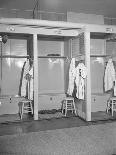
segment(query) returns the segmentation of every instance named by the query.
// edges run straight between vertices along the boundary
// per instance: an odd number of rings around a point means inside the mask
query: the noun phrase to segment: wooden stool
[[[33,114],[33,111],[32,100],[25,99],[27,100],[23,100],[19,102],[19,112],[20,118],[22,121],[22,117],[24,113],[32,112],[30,113]]]
[[[67,97],[63,100],[62,107],[62,114],[65,109],[65,117],[67,115],[67,111],[72,111],[72,114],[74,111],[75,115],[77,115],[75,105],[74,98],[72,97]]]
[[[113,117],[113,112],[116,111],[116,97],[111,97],[107,103],[106,113],[107,111],[107,114],[110,109]]]

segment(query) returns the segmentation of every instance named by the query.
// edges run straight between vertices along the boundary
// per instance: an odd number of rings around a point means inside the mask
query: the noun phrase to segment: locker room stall
[[[0,90],[1,88],[1,95],[0,99],[1,103],[0,108],[0,115],[7,114],[14,114],[18,113],[18,102],[21,100],[20,91],[21,74],[24,63],[29,57],[33,63],[34,71],[33,76],[34,74],[34,120],[38,120],[38,111],[45,110],[60,109],[62,101],[65,97],[67,93],[68,89],[69,81],[69,74],[70,64],[73,57],[75,60],[75,67],[77,67],[80,62],[86,66],[87,70],[87,76],[84,82],[84,99],[78,99],[75,95],[76,92],[75,89],[72,95],[75,99],[77,110],[78,116],[79,116],[86,120],[90,120],[91,113],[89,113],[90,104],[90,97],[89,86],[90,80],[89,76],[90,64],[88,63],[89,57],[87,50],[87,46],[89,39],[88,32],[83,31],[83,25],[79,24],[60,22],[56,22],[36,20],[10,19],[1,19],[0,23],[0,33],[8,36],[8,40],[6,44],[1,43],[0,69],[1,81]]]
[[[95,26],[88,26],[87,31],[91,32],[90,33],[90,63],[91,91],[91,119],[94,120],[111,119],[111,113],[109,112],[108,114],[106,113],[107,103],[111,95],[114,95],[112,91],[113,85],[112,80],[113,82],[116,78],[114,74],[114,79],[109,81],[108,80],[106,77],[106,70],[109,60],[111,59],[113,64],[114,70],[115,73],[116,71],[116,28],[115,26],[111,26],[103,25],[102,26],[98,25],[93,25]],[[109,87],[110,84],[108,83],[112,83],[112,87]],[[112,79],[112,75],[110,75],[111,80]]]
[[[0,115],[7,114],[14,114],[18,113],[18,103],[21,99],[21,98],[17,96],[20,94],[21,76],[24,63],[28,57],[29,47],[29,40],[30,36],[26,34],[16,34],[10,33],[4,32],[6,33],[1,32],[0,35],[1,36],[7,35],[8,39],[7,39],[6,43],[0,42],[0,99],[1,103],[0,107]]]
[[[81,63],[81,64],[85,64],[85,55],[84,32],[79,32],[80,34],[79,35],[74,37],[68,36],[58,37],[60,36],[39,36],[38,34],[38,61],[39,75],[38,73],[39,79],[38,87],[39,95],[39,109],[42,110],[46,110],[61,109],[62,103],[62,102],[65,98],[67,95],[72,96],[74,97],[77,111],[78,115],[83,118],[86,119],[85,113],[86,113],[85,107],[86,103],[86,91],[85,93],[86,87],[86,83],[84,83],[83,87],[84,93],[83,97],[78,97],[80,96],[76,95],[78,84],[76,86],[75,81],[73,81],[74,85],[73,92],[69,93],[68,94],[69,80],[69,75],[70,65],[73,58],[75,59],[75,68]]]
[[[66,61],[68,54],[67,52],[67,56],[65,55],[64,54],[64,42],[66,42],[68,37],[50,36],[45,36],[47,35],[41,36],[38,35],[38,72],[39,80],[38,78],[39,104],[39,109],[42,110],[50,110],[57,109],[57,110],[61,108],[61,102],[65,96],[64,79],[64,62]]]

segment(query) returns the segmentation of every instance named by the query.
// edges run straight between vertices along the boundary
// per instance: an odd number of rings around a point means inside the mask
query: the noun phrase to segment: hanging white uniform
[[[30,76],[31,74],[30,86],[30,90],[28,98],[32,100],[33,100],[33,90],[34,92],[33,85],[33,68],[32,66],[29,72]]]
[[[21,90],[21,96],[25,96],[24,97],[26,96],[26,92],[27,82],[26,78],[25,78],[27,73],[29,72],[30,64],[29,65],[29,61],[28,59],[25,63],[24,68],[22,81]]]
[[[79,63],[77,67],[76,68],[75,76],[76,74],[75,78],[76,90],[76,97],[80,99],[84,99],[85,95],[84,96],[85,92],[85,79],[87,75],[87,71],[85,65],[83,63]]]
[[[106,91],[111,90],[113,87],[113,83],[115,80],[115,71],[114,66],[112,60],[113,59],[109,59],[105,70],[104,83],[105,92]]]
[[[70,65],[69,72],[69,82],[67,94],[72,95],[74,89],[74,85],[75,73],[75,58],[72,58]]]
[[[114,85],[114,96],[116,96],[116,80],[115,78]]]
[[[79,82],[78,91],[78,95],[77,95],[79,99],[83,99],[84,100],[85,87],[84,80],[83,78],[80,78]]]

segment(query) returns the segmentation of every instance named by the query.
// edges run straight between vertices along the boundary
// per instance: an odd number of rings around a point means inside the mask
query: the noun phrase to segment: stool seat
[[[75,115],[77,115],[76,110],[74,99],[73,97],[67,97],[63,100],[62,105],[62,114],[65,109],[65,117],[67,115],[67,111],[72,111],[72,114],[74,111]]]
[[[32,115],[33,114],[33,110],[32,101],[33,100],[25,99],[19,102],[19,112],[20,118],[22,121],[22,117],[24,113],[29,113],[29,111]]]
[[[116,110],[116,97],[112,97],[108,100],[107,104],[106,113],[107,111],[107,114],[110,109],[113,117],[114,110],[115,112]]]

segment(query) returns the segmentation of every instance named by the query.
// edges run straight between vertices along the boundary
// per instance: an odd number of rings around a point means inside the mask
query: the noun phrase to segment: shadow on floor
[[[106,113],[106,111],[99,111],[97,112],[92,112],[91,117],[93,122],[94,121],[98,121],[102,120],[100,121],[105,120],[116,120],[116,113],[115,111],[113,116],[112,118],[111,112]]]
[[[88,125],[88,122],[85,121],[76,116],[71,116],[69,117],[52,118],[50,119],[43,119],[37,120],[35,121],[31,119],[26,120],[26,119],[24,120],[12,122],[5,122],[0,124],[0,136],[6,135],[17,134],[23,133],[36,132],[40,131],[53,130],[65,128],[77,127],[81,126]]]
[[[79,127],[82,126],[94,125],[104,123],[113,122],[111,121],[116,121],[116,112],[113,118],[110,113],[106,115],[106,113],[104,112],[98,112],[96,113],[92,113],[92,121],[90,122],[85,121],[77,116],[69,114],[66,118],[64,115],[59,114],[46,114],[46,116],[45,118],[45,114],[40,114],[44,116],[41,116],[41,119],[39,116],[39,120],[33,120],[33,117],[30,115],[26,114],[23,116],[23,120],[20,120],[20,119],[17,113],[17,115],[6,115],[0,116],[0,136],[7,135],[17,134],[33,132],[44,131],[49,130],[53,130],[65,128]],[[58,117],[53,117],[56,116]],[[49,115],[49,117],[47,116]]]

